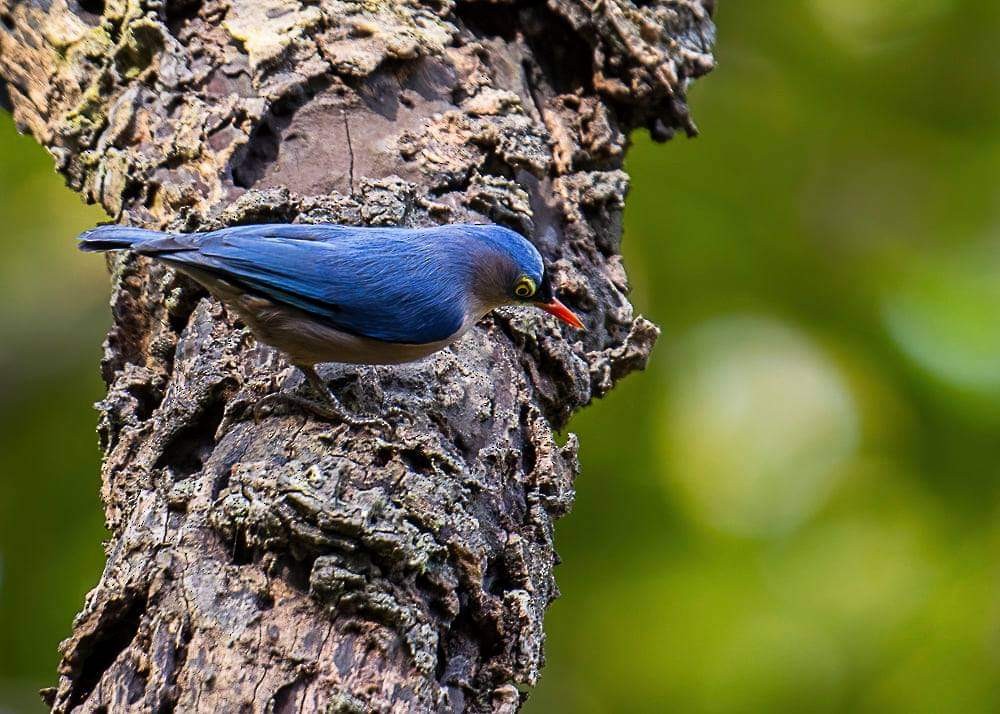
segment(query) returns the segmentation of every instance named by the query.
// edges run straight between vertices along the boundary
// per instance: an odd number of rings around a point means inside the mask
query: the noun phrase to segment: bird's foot
[[[323,420],[344,423],[355,427],[376,426],[389,430],[390,426],[383,418],[372,415],[359,415],[349,411],[326,385],[313,367],[298,367],[306,377],[312,390],[318,394],[319,399],[311,399],[289,391],[280,391],[267,395],[256,402],[253,408],[255,419],[259,420],[262,410],[278,402],[292,405]]]
[[[290,405],[325,421],[344,423],[354,427],[371,426],[389,427],[387,423],[379,417],[354,414],[348,411],[338,400],[321,399],[312,399],[287,391],[278,391],[265,396],[260,399],[254,404],[253,409],[255,420],[259,421],[266,410],[278,403]]]

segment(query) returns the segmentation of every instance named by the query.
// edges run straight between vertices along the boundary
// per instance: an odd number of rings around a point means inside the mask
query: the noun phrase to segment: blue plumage
[[[202,234],[172,235],[121,226],[101,226],[80,236],[83,250],[127,249],[165,261],[183,270],[187,267],[208,272],[253,293],[296,308],[333,327],[350,334],[391,343],[423,344],[443,341],[463,329],[471,311],[479,307],[470,291],[480,273],[506,261],[541,286],[545,272],[538,251],[519,234],[495,225],[449,225],[426,229],[360,228],[330,225],[269,224],[235,227]]]
[[[325,400],[325,406],[284,393],[272,394],[299,403],[315,413],[357,425],[380,421],[349,415],[315,370],[317,363],[396,364],[423,358],[458,339],[489,311],[504,304],[531,304],[580,329],[581,320],[555,298],[538,251],[523,237],[513,231],[493,225],[448,225],[425,229],[365,228],[330,225],[267,224],[235,227],[202,234],[168,234],[125,226],[105,225],[80,235],[80,248],[85,251],[128,250],[160,260],[195,279],[236,312],[260,340],[283,351]]]

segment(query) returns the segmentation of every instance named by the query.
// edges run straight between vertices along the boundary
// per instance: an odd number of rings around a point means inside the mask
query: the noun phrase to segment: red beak
[[[584,325],[577,315],[570,310],[556,298],[552,298],[551,302],[545,303],[535,303],[539,308],[553,315],[563,322],[577,329],[585,329]]]

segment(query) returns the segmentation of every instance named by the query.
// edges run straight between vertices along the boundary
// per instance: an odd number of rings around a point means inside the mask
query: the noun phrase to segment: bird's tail
[[[120,225],[103,225],[84,232],[79,237],[79,249],[85,252],[94,252],[129,249],[136,244],[163,237],[162,233],[156,231]]]

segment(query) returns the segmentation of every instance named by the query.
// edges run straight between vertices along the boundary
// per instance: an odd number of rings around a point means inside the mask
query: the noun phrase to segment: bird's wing
[[[448,263],[448,252],[436,252],[434,240],[415,240],[411,232],[329,226],[263,225],[224,229],[213,233],[165,236],[132,246],[134,250],[180,265],[189,265],[214,273],[249,290],[304,311],[341,331],[389,342],[421,344],[443,340],[456,333],[464,322],[467,297],[461,293],[463,282]]]

